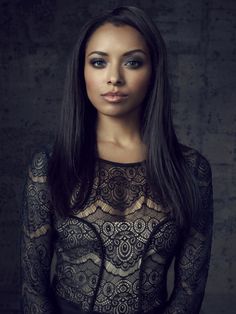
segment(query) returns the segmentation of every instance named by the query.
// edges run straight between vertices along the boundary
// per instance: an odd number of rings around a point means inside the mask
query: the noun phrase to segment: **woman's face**
[[[85,52],[85,61],[84,74],[88,98],[92,104],[97,110],[99,114],[110,116],[122,116],[139,110],[146,94],[149,85],[151,74],[151,62],[148,48],[142,35],[134,28],[127,25],[115,26],[110,23],[106,23],[98,28],[92,35],[88,41]]]

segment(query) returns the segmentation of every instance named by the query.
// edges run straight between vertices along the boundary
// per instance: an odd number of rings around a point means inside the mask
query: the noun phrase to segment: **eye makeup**
[[[89,60],[89,64],[96,68],[104,68],[106,64],[106,61],[102,58],[93,58]]]
[[[125,67],[132,69],[137,69],[141,67],[145,62],[145,60],[140,56],[130,56],[124,58],[124,62],[123,60],[122,63]],[[107,65],[108,61],[107,62],[106,58],[98,57],[92,57],[94,58],[89,58],[89,64],[95,68],[103,68]]]

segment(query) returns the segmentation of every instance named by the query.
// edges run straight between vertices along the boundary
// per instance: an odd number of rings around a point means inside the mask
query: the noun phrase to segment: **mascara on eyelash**
[[[130,62],[132,62],[142,64],[144,62],[141,60],[128,60],[127,63]]]
[[[99,68],[103,67],[106,62],[104,59],[98,58],[94,58],[96,59],[92,59],[88,62],[93,66]],[[126,65],[131,62],[132,62],[136,64],[134,65],[129,66],[132,68],[138,68],[143,65],[144,61],[142,60],[134,59],[130,59],[124,62],[125,66]],[[100,65],[96,65],[96,62],[100,62],[101,63]]]
[[[89,61],[90,64],[95,67],[102,67],[104,65],[105,61],[106,60],[100,59],[93,59]],[[97,66],[96,63],[98,62],[102,63]]]

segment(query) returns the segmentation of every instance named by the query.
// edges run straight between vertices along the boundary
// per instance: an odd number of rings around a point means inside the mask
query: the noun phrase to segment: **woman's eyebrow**
[[[139,49],[133,49],[135,50],[131,50],[123,54],[124,56],[131,55],[135,53],[141,53],[145,55],[147,55],[147,52],[143,51],[145,50]]]
[[[141,53],[145,55],[147,55],[147,54],[144,50],[140,49],[134,49],[129,51],[128,51],[123,54],[123,56],[126,56],[131,55],[135,53]],[[105,52],[101,51],[93,51],[87,55],[89,56],[93,54],[97,54],[103,56],[108,56],[109,54]]]

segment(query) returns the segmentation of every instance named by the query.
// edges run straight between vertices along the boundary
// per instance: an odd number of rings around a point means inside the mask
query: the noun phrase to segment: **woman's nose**
[[[123,85],[125,81],[123,76],[122,73],[121,68],[120,70],[119,66],[111,66],[108,70],[107,84],[118,85]]]

